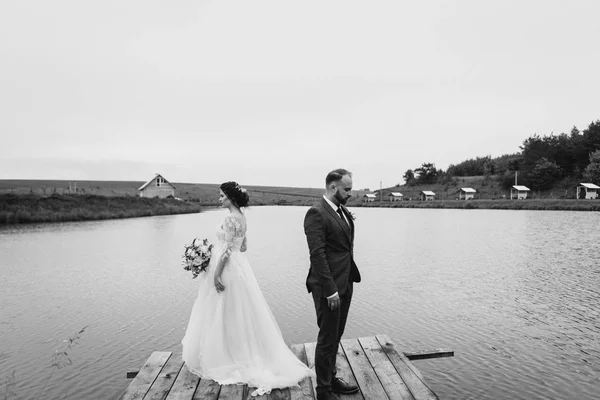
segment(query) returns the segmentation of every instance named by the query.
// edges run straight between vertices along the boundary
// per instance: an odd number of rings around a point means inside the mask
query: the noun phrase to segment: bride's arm
[[[241,252],[245,252],[247,249],[247,236],[244,236],[244,238],[241,246],[240,249]]]
[[[219,292],[225,289],[225,287],[222,282],[221,280],[221,276],[225,265],[229,256],[228,252],[224,252],[220,258],[217,264],[214,275],[214,284],[217,291],[218,292]]]
[[[225,290],[225,286],[223,284],[221,280],[221,276],[224,266],[226,262],[226,258],[221,258],[218,263],[215,272],[213,280],[214,280],[214,285],[217,292],[221,292],[221,291]]]
[[[234,239],[236,235],[236,231],[240,228],[239,222],[232,216],[227,216],[224,221],[223,225],[223,229],[225,238],[225,248],[219,260],[218,260],[214,275],[214,285],[217,291],[219,292],[226,289],[221,280],[221,276],[224,268],[232,251]]]

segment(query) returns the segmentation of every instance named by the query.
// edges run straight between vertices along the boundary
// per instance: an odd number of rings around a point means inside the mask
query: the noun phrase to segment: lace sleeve
[[[234,247],[235,238],[240,236],[241,230],[241,225],[239,221],[230,215],[225,218],[223,225],[224,237],[226,246],[223,255],[225,257],[229,257]]]

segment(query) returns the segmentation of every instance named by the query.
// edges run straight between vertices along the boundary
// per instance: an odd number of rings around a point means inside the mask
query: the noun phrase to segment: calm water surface
[[[356,286],[346,337],[357,337],[386,333],[403,349],[454,348],[454,358],[414,361],[441,399],[597,399],[600,388],[600,212],[383,209],[357,208],[355,253],[364,281]],[[16,399],[36,399],[46,381],[45,399],[108,399],[118,397],[127,386],[126,371],[139,369],[153,350],[178,350],[196,294],[196,283],[180,266],[183,245],[196,236],[214,238],[215,228],[227,211],[219,210],[196,214],[95,222],[32,225],[0,229],[0,394]],[[288,344],[316,340],[314,307],[304,285],[309,257],[302,227],[306,207],[257,207],[248,211],[249,259]],[[67,351],[73,363],[53,372],[54,351],[65,351],[69,339],[85,326],[78,344]]]

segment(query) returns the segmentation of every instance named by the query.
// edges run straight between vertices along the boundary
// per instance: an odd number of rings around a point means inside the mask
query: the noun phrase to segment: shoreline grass
[[[363,203],[353,203],[348,205],[352,207],[404,208],[450,209],[481,209],[504,210],[552,210],[575,211],[600,211],[600,201],[594,200],[554,199],[528,199],[516,200],[498,199],[494,200],[488,199],[472,199],[470,200],[444,200],[422,201],[379,202]]]
[[[10,194],[0,194],[0,225],[7,224],[58,222],[114,219],[192,213],[199,213],[203,207],[197,203],[191,203],[173,199],[144,198],[129,196],[116,196],[112,197],[96,195],[54,194],[47,196],[34,194],[18,195]]]
[[[58,194],[44,195],[40,193],[0,193],[0,225],[35,223],[99,220],[193,213],[201,212],[205,208],[218,206],[214,193],[216,188],[199,185],[185,193],[191,197],[186,200],[147,198],[129,195],[111,196],[92,194]],[[551,210],[578,211],[600,211],[600,201],[567,199],[562,198],[548,199],[541,198],[519,200],[501,199],[473,199],[469,200],[441,199],[430,201],[407,200],[399,202],[379,201],[368,203],[363,202],[361,194],[357,192],[347,205],[353,207],[404,208],[449,209]],[[315,203],[321,197],[322,189],[309,189],[265,187],[249,189],[251,200],[250,207],[266,205],[309,206]]]

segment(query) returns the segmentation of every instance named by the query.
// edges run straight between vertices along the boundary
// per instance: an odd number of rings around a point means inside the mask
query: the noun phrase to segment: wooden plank
[[[341,345],[352,370],[365,399],[375,399],[380,400],[389,399],[371,364],[365,354],[360,344],[357,339],[346,339],[341,341]]]
[[[230,384],[231,385],[222,385],[218,398],[220,400],[243,400],[245,391],[245,385]]]
[[[267,400],[290,400],[290,390],[289,388],[285,388],[283,389],[273,389],[266,397]],[[260,399],[260,397],[256,397],[256,399]]]
[[[196,375],[190,372],[185,364],[184,364],[171,389],[166,399],[167,400],[191,400],[197,388],[200,381],[200,378]]]
[[[338,350],[337,359],[337,376],[349,383],[359,385],[359,392],[352,395],[338,395],[343,400],[387,399],[394,400],[434,400],[439,399],[427,384],[422,374],[410,360],[454,356],[454,351],[445,349],[399,352],[386,334],[377,336],[343,340]],[[250,388],[245,385],[221,385],[211,380],[201,379],[190,372],[181,359],[170,352],[153,352],[119,399],[126,400],[216,400],[220,399],[227,400],[259,399],[270,400],[314,400],[316,396],[316,380],[308,378],[299,383],[299,387],[272,390],[270,394],[253,398],[250,394],[257,388]],[[291,349],[298,358],[314,371],[314,355],[316,343],[311,343],[291,345]],[[135,372],[127,373],[131,377]]]
[[[268,400],[270,394],[266,394],[254,396],[252,396],[252,394],[257,388],[258,387],[254,387],[246,386],[244,399],[247,400]],[[275,392],[273,390],[271,393]]]
[[[417,370],[403,353],[396,351],[395,347],[387,335],[377,335],[376,337],[384,352],[390,360],[398,372],[416,400],[439,400],[437,395],[429,388],[425,382],[421,373]]]
[[[387,356],[386,355],[375,337],[367,337],[358,339],[366,356],[374,370],[386,393],[390,400],[415,400],[413,396]]]
[[[358,384],[350,365],[341,345],[340,345],[338,349],[337,358],[336,357],[337,377],[351,384],[357,385]],[[343,400],[365,400],[367,395],[368,394],[361,392],[362,388],[358,388],[361,389],[357,393],[349,395],[350,394],[339,394],[339,397]]]
[[[158,352],[154,351],[151,355],[137,375],[132,381],[119,399],[122,400],[132,400],[143,399],[152,384],[159,374],[163,367],[171,356],[172,352]]]
[[[315,399],[316,395],[313,389],[313,386],[310,378],[306,378],[299,383],[300,388],[290,388],[290,400],[302,400]],[[291,347],[292,352],[296,355],[297,358],[301,360],[304,364],[308,366],[308,362],[305,347],[303,344],[293,344]],[[313,364],[314,366],[314,359]]]
[[[270,393],[262,395],[256,396],[252,396],[252,393],[258,388],[250,386],[244,386],[244,392],[242,398],[245,400],[290,400],[290,393],[288,388],[282,389],[273,389]]]
[[[427,386],[426,382],[424,377],[418,368],[405,356],[403,352],[400,352],[396,350],[395,345],[387,335],[379,335],[377,336],[381,339],[385,339],[395,350],[399,355],[400,357],[405,363],[410,370]]]
[[[339,346],[336,360],[337,376],[347,382],[353,384],[357,384],[343,349]],[[306,343],[305,348],[307,357],[308,365],[314,372],[314,358],[316,343],[312,342],[313,343]],[[344,400],[364,400],[363,395],[359,389],[359,392],[351,395],[345,394],[340,394],[339,397]],[[313,387],[316,399],[316,381],[313,381]]]
[[[405,350],[404,355],[410,360],[417,360],[437,358],[450,357],[454,356],[454,351],[447,349],[431,349],[433,350],[410,351],[406,352]]]
[[[304,344],[306,357],[307,357],[307,365],[314,373],[315,371],[315,357],[314,359],[315,354],[316,342],[313,342]],[[316,399],[316,378],[312,378],[310,379],[312,387]]]
[[[183,361],[180,355],[178,356],[172,355],[166,364],[165,364],[160,373],[151,386],[143,400],[164,400],[169,392],[179,374],[180,371],[183,365]]]
[[[216,382],[212,380],[208,379],[201,379],[193,396],[193,400],[215,400],[219,397],[221,386]]]
[[[264,398],[262,397],[253,397],[252,394],[257,388],[256,387],[248,386],[246,385],[245,389],[244,390],[244,394],[243,399],[248,400],[258,400],[258,399],[262,400]]]

